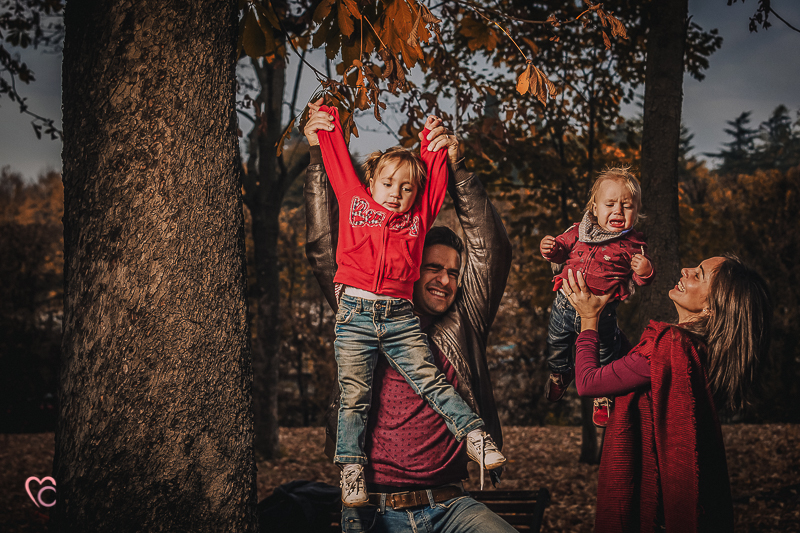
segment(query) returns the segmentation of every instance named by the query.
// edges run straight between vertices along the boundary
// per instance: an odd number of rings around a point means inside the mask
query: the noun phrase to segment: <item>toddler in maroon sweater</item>
[[[467,455],[487,469],[499,468],[506,460],[483,428],[484,424],[449,383],[433,361],[426,337],[422,332],[411,302],[414,282],[418,279],[425,237],[442,205],[448,180],[447,149],[429,148],[428,134],[442,123],[432,115],[426,122],[422,137],[421,156],[400,147],[372,154],[365,163],[366,185],[359,180],[352,164],[335,108],[314,104],[305,131],[311,145],[319,144],[326,172],[339,204],[339,237],[336,254],[337,270],[334,280],[340,292],[335,331],[335,346],[340,392],[337,438],[334,462],[342,466],[342,500],[345,506],[367,505],[369,501],[363,474],[365,429],[371,400],[373,375],[377,356],[380,352],[411,386],[445,421],[448,428],[459,441],[467,438]]]
[[[602,173],[593,185],[583,219],[558,237],[545,236],[540,243],[540,253],[551,263],[564,264],[561,272],[554,277],[554,290],[561,292],[567,270],[580,271],[590,290],[596,294],[614,293],[615,299],[606,306],[600,319],[598,331],[600,339],[600,362],[604,365],[619,357],[621,338],[617,328],[616,309],[619,303],[631,295],[631,282],[637,285],[648,285],[654,277],[654,269],[646,253],[647,245],[642,234],[632,229],[641,217],[641,189],[638,179],[626,168],[612,168]],[[574,378],[573,348],[580,329],[580,318],[563,293],[559,292],[552,306],[548,331],[548,363],[551,373],[545,388],[546,399],[551,402],[559,401]],[[595,398],[593,420],[597,426],[605,427],[609,414],[610,402],[609,398]]]

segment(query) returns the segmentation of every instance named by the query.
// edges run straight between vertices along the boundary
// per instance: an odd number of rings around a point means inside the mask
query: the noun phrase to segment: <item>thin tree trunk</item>
[[[636,336],[640,334],[647,320],[672,321],[675,317],[674,306],[669,299],[668,292],[674,285],[679,272],[678,240],[679,236],[678,183],[678,167],[680,136],[684,53],[686,33],[688,5],[687,0],[664,0],[652,3],[651,24],[647,44],[646,77],[642,147],[642,163],[643,205],[648,217],[644,226],[649,246],[649,253],[654,262],[657,273],[652,285],[642,290],[640,320]]]
[[[262,60],[253,61],[261,88],[258,100],[263,110],[251,133],[251,153],[248,162],[249,176],[245,184],[246,196],[253,220],[255,285],[250,289],[257,303],[254,351],[254,396],[256,440],[256,449],[263,458],[270,459],[279,453],[278,398],[280,330],[280,269],[278,251],[280,228],[279,218],[284,188],[276,154],[276,144],[282,135],[281,113],[285,80],[285,63],[277,57],[272,64]]]
[[[255,448],[264,459],[275,458],[279,452],[279,413],[278,398],[281,336],[280,277],[281,267],[278,254],[280,230],[280,212],[284,196],[291,183],[305,170],[309,161],[308,150],[296,155],[294,149],[282,157],[277,157],[277,144],[280,140],[285,126],[282,122],[283,97],[286,85],[286,73],[284,60],[278,56],[270,63],[263,59],[251,61],[261,88],[257,101],[262,110],[249,137],[250,144],[247,165],[248,170],[244,185],[246,193],[245,199],[252,215],[254,248],[255,283],[251,288],[251,295],[256,299],[255,334],[253,349],[255,429],[256,433]],[[294,83],[300,84],[299,74]],[[289,160],[288,166],[284,158]]]
[[[64,141],[63,160],[65,192],[64,237],[65,312],[55,462],[58,496],[53,518],[54,530],[103,532],[180,531],[256,531],[256,501],[249,340],[246,299],[243,217],[237,158],[235,86],[236,3],[228,0],[198,0],[190,5],[173,0],[108,2],[69,0],[65,15],[66,34],[63,69]]]

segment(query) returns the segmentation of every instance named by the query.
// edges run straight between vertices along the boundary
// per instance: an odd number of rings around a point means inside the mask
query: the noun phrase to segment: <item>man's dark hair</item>
[[[448,227],[444,226],[434,226],[427,233],[424,243],[424,248],[428,248],[430,246],[441,244],[452,248],[458,252],[460,256],[464,249],[464,245],[460,237],[452,230]]]

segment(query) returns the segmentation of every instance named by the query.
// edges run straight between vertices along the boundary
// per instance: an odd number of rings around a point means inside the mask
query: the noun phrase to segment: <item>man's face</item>
[[[444,244],[437,244],[426,247],[423,252],[422,263],[420,270],[420,277],[414,285],[413,302],[417,313],[421,315],[440,315],[448,309],[455,299],[461,262],[460,254],[454,249]]]

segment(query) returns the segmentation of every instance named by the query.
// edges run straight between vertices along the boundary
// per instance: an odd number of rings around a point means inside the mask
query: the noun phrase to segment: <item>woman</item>
[[[669,293],[678,313],[678,325],[650,321],[639,342],[622,358],[604,367],[599,366],[597,325],[601,310],[611,296],[595,296],[587,289],[581,273],[569,273],[564,293],[581,317],[581,332],[576,343],[576,385],[581,396],[618,396],[606,434],[599,476],[595,532],[649,531],[733,531],[733,513],[726,459],[716,405],[725,404],[734,409],[742,407],[757,363],[768,349],[772,308],[767,286],[762,278],[735,258],[713,257],[702,262],[698,267],[683,269],[681,279]]]

